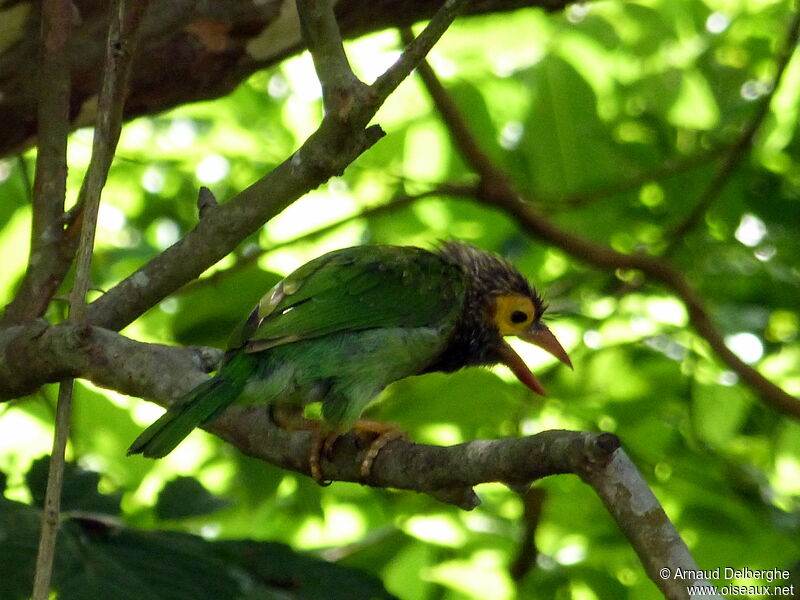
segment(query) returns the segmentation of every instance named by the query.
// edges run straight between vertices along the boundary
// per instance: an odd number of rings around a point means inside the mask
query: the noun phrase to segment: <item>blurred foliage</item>
[[[96,486],[100,476],[69,463],[65,472],[63,516],[55,561],[54,584],[63,600],[90,600],[100,598],[171,600],[218,600],[222,598],[241,598],[251,600],[373,600],[394,598],[385,591],[378,579],[359,571],[298,554],[283,544],[245,540],[209,541],[200,536],[172,531],[140,531],[125,527],[118,519],[120,495],[99,493]],[[0,533],[4,542],[0,547],[0,596],[5,600],[21,600],[29,596],[36,556],[40,513],[48,458],[36,460],[28,476],[29,489],[34,499],[34,506],[0,497]],[[206,501],[210,496],[195,479],[185,477],[165,485],[154,511],[162,518],[181,518],[206,514],[220,508],[220,504]],[[164,507],[182,504],[181,514],[164,514]]]
[[[279,276],[330,249],[361,243],[432,245],[439,238],[457,237],[509,256],[549,298],[552,326],[573,357],[575,372],[557,368],[536,349],[520,349],[548,389],[548,398],[533,397],[503,369],[411,378],[389,387],[369,416],[396,422],[417,441],[446,444],[482,437],[518,436],[556,427],[618,433],[702,567],[800,568],[800,425],[764,406],[688,327],[685,309],[663,288],[639,282],[632,274],[595,271],[532,239],[509,217],[467,200],[432,196],[367,219],[353,216],[403,194],[423,193],[437,183],[473,181],[417,80],[412,77],[392,96],[376,118],[388,135],[342,175],[293,204],[192,285],[164,301],[124,331],[145,341],[223,345],[230,329]],[[513,597],[644,600],[661,597],[616,526],[588,487],[570,475],[537,483],[546,493],[535,535],[538,556],[514,579],[510,573],[527,529],[521,497],[499,485],[480,486],[483,506],[468,514],[424,496],[339,483],[323,489],[304,477],[247,458],[206,433],[196,432],[169,457],[157,462],[124,457],[129,441],[160,412],[148,403],[84,385],[77,390],[71,457],[85,470],[70,470],[65,509],[112,515],[115,522],[66,515],[60,557],[62,597],[155,597],[161,576],[177,583],[175,597],[239,598],[388,597],[374,581],[340,567],[354,567],[380,578],[390,594],[405,600],[509,599]],[[542,211],[571,232],[627,252],[664,250],[672,227],[689,213],[774,80],[775,55],[784,40],[793,5],[788,1],[654,0],[573,5],[561,15],[531,10],[459,21],[429,57],[487,151]],[[307,55],[254,76],[226,98],[127,123],[103,199],[93,285],[105,290],[178,239],[194,222],[198,186],[207,185],[222,203],[287,157],[315,127],[320,115],[319,88]],[[671,257],[701,294],[732,349],[792,394],[799,395],[800,199],[800,59],[793,57],[755,143],[695,231],[688,234]],[[0,583],[15,591],[1,597],[23,597],[29,576],[43,466],[34,460],[49,450],[55,391],[46,387],[36,396],[0,407],[0,556]],[[25,264],[33,155],[0,162],[0,300],[8,301]],[[397,56],[398,35],[387,32],[349,43],[350,60],[368,82]],[[70,198],[74,199],[90,150],[91,132],[77,131],[70,141]],[[292,578],[293,585],[272,587],[275,575]],[[328,571],[308,553],[337,563]],[[319,236],[311,232],[342,220]],[[63,318],[57,304],[48,317]]]

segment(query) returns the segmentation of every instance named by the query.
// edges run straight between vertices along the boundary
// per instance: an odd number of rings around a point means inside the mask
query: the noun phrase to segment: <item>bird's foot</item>
[[[274,422],[283,429],[289,431],[309,431],[313,433],[313,439],[308,461],[310,475],[319,485],[326,486],[331,484],[324,479],[321,465],[323,456],[329,455],[335,441],[339,435],[338,431],[326,429],[325,425],[322,421],[305,418],[302,413],[302,408],[291,405],[277,405],[272,407],[271,415]]]
[[[302,407],[289,404],[278,404],[270,406],[270,416],[272,420],[277,426],[286,431],[315,431],[319,430],[321,426],[321,422],[317,420],[307,418],[303,415],[303,411]]]
[[[368,448],[360,467],[360,472],[362,479],[366,479],[370,476],[372,467],[375,460],[382,449],[390,442],[396,440],[400,440],[409,441],[409,436],[406,432],[394,424],[370,420],[358,420],[353,427],[353,430],[359,434],[365,434],[372,436],[372,440]]]
[[[330,425],[318,420],[309,419],[302,416],[302,409],[292,406],[274,406],[272,412],[272,417],[276,424],[283,429],[291,431],[304,430],[313,432],[314,435],[308,461],[310,475],[322,487],[330,484],[324,477],[322,470],[322,462],[323,458],[331,455],[333,447],[340,434],[338,429],[330,429]],[[373,463],[383,448],[390,442],[397,439],[409,440],[408,433],[393,424],[366,419],[357,421],[351,429],[369,444],[360,466],[360,474],[363,480],[370,476]]]
[[[334,444],[339,435],[338,430],[323,432],[322,421],[312,421],[318,424],[318,428],[314,437],[309,457],[309,468],[311,476],[320,486],[326,486],[330,485],[330,481],[326,481],[323,476],[321,464],[323,456],[330,456]]]

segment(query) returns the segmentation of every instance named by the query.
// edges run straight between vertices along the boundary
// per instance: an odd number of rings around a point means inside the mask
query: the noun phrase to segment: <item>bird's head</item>
[[[536,291],[522,274],[506,260],[465,243],[457,242],[446,242],[440,251],[443,256],[460,266],[465,273],[468,287],[464,311],[453,343],[466,349],[465,364],[487,364],[502,363],[508,366],[521,382],[538,394],[545,395],[544,389],[522,359],[506,341],[504,336],[513,336],[540,347],[571,368],[572,364],[566,352],[555,336],[542,321],[546,306]]]

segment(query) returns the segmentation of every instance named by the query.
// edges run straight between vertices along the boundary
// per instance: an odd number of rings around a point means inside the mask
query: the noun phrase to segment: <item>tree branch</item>
[[[70,299],[70,318],[78,323],[84,323],[86,316],[85,296],[90,285],[90,271],[100,199],[115,152],[121,130],[122,118],[131,67],[136,44],[136,35],[142,16],[150,0],[134,0],[129,8],[124,0],[119,0],[112,4],[111,22],[108,35],[104,73],[98,102],[97,121],[94,132],[91,159],[79,195],[77,212],[83,215],[77,219],[82,223],[76,270],[76,279]]]
[[[261,0],[254,2],[221,0],[214,2],[152,2],[143,29],[141,52],[125,113],[126,120],[147,114],[155,114],[185,104],[227,95],[253,73],[275,65],[302,50],[299,28],[287,0]],[[0,23],[0,39],[18,39],[9,49],[0,52],[0,94],[5,100],[0,106],[0,157],[19,152],[35,143],[36,117],[28,112],[36,97],[30,74],[34,71],[35,33],[27,23],[20,32],[10,29],[14,19],[3,19]],[[337,0],[336,11],[344,37],[349,39],[393,27],[405,26],[428,20],[442,4],[442,0],[417,0],[413,2],[384,2],[372,0]],[[76,44],[86,49],[75,69],[76,80],[82,85],[73,87],[72,107],[78,107],[98,96],[102,51],[97,34],[105,24],[106,2],[79,2],[83,26],[74,33]],[[564,9],[567,0],[482,0],[466,6],[466,14],[502,13],[526,7],[540,7],[552,11]],[[226,23],[225,32],[208,35],[201,24],[210,22]],[[72,129],[88,124],[74,119]]]
[[[656,181],[662,181],[713,162],[730,152],[734,144],[728,143],[723,143],[710,150],[686,157],[668,159],[660,166],[602,186],[562,197],[545,198],[537,196],[537,205],[544,207],[549,211],[559,211],[583,206],[631,191],[636,190],[648,183]]]
[[[688,215],[664,234],[670,241],[661,256],[669,256],[674,252],[689,232],[696,227],[712,204],[719,196],[741,162],[748,154],[756,135],[768,114],[772,99],[778,88],[800,37],[800,10],[796,10],[790,23],[785,40],[776,58],[776,70],[771,89],[759,102],[755,112],[713,177]]]
[[[5,318],[10,322],[20,321],[43,314],[61,280],[53,274],[53,263],[59,260],[58,247],[64,232],[57,226],[64,210],[67,172],[66,155],[69,126],[69,104],[71,79],[67,48],[72,27],[74,6],[70,0],[45,0],[41,10],[41,37],[42,53],[39,86],[38,105],[40,148],[35,171],[31,244],[28,267],[19,293],[6,309]],[[60,500],[63,477],[64,453],[69,432],[71,381],[69,386],[63,385],[59,392],[52,452],[55,464],[49,469],[32,593],[33,600],[45,600],[49,594],[56,539],[60,517]]]
[[[592,486],[629,541],[639,557],[649,577],[669,600],[690,600],[687,586],[695,585],[706,586],[712,585],[706,580],[688,581],[671,575],[679,568],[683,571],[698,571],[699,567],[653,493],[626,453],[620,447],[602,469],[591,468],[579,473],[583,480]],[[665,569],[668,569],[668,576],[664,578]],[[720,596],[714,595],[718,600],[723,600]]]
[[[546,431],[530,437],[495,440],[480,440],[449,447],[432,446],[396,440],[387,444],[376,458],[368,481],[363,481],[359,470],[370,444],[353,431],[337,439],[330,455],[323,457],[322,470],[328,479],[422,492],[468,510],[481,503],[472,487],[485,482],[502,482],[516,490],[551,474],[575,473],[595,489],[641,558],[646,570],[667,598],[686,598],[684,587],[658,577],[658,568],[698,569],[675,529],[630,460],[619,447],[619,440],[614,435],[564,431]],[[214,368],[222,353],[204,348],[183,348],[137,342],[105,329],[67,324],[52,326],[41,320],[10,328],[0,333],[0,396],[8,397],[32,391],[36,385],[68,376],[85,378],[95,383],[132,396],[147,397],[166,407],[207,378],[205,372]],[[263,407],[232,406],[205,428],[240,449],[243,453],[293,471],[308,474],[308,457],[315,439],[310,431],[287,431],[276,427]]]
[[[80,243],[78,248],[75,280],[69,299],[69,322],[80,324],[85,322],[85,297],[90,284],[90,272],[100,198],[119,135],[126,83],[131,61],[131,53],[128,47],[133,45],[132,37],[147,1],[134,2],[133,8],[129,11],[124,0],[117,0],[112,4],[103,80],[99,102],[98,123],[96,127],[91,160],[82,188],[85,216],[81,220]],[[74,379],[66,378],[60,382],[51,459],[49,465],[42,523],[32,595],[33,600],[46,600],[49,596],[56,541],[60,522],[60,509],[67,440],[69,436]],[[62,126],[66,129],[68,121],[65,114]],[[63,197],[59,213],[63,213]]]
[[[173,292],[195,278],[230,252],[245,238],[290,204],[331,177],[339,174],[362,153],[377,142],[384,135],[379,126],[366,127],[388,95],[402,80],[400,73],[407,73],[442,34],[455,15],[456,5],[461,6],[465,0],[448,0],[422,33],[423,42],[410,46],[390,70],[392,74],[369,88],[369,93],[360,95],[348,115],[326,113],[320,126],[294,154],[268,174],[224,204],[211,211],[183,238],[106,293],[88,307],[88,318],[94,324],[116,330],[120,329]]]
[[[214,349],[198,347],[176,347],[138,342],[105,329],[68,323],[52,326],[42,319],[0,330],[0,401],[32,394],[43,384],[70,378],[83,377],[102,387],[115,390],[134,397],[144,397],[165,405],[200,383],[206,378],[206,373],[217,368],[222,352]]]
[[[405,194],[398,196],[387,202],[367,208],[360,212],[353,215],[290,239],[272,244],[266,247],[250,248],[244,256],[239,257],[231,267],[219,270],[206,277],[192,281],[183,287],[178,293],[183,294],[210,285],[214,285],[223,279],[238,272],[257,261],[261,257],[282,248],[294,245],[301,242],[314,240],[352,222],[391,214],[404,208],[423,198],[439,195],[475,196],[475,186],[452,184],[442,184],[418,194],[409,195]]]
[[[539,526],[547,493],[542,487],[532,487],[522,494],[524,532],[520,541],[518,554],[510,566],[509,570],[511,576],[515,582],[521,581],[525,576],[535,568],[539,552],[536,542],[535,534]]]
[[[416,38],[412,37],[407,41],[405,50],[394,64],[373,83],[372,89],[382,103],[399,85],[422,61],[444,32],[452,23],[455,18],[464,8],[468,4],[468,0],[446,0],[422,32]]]
[[[330,0],[296,0],[303,38],[313,60],[316,72],[322,88],[323,103],[326,113],[343,117],[348,114],[353,103],[358,100],[358,92],[366,87],[353,73],[344,50],[340,33]]]
[[[508,175],[495,165],[479,145],[452,99],[437,78],[431,67],[424,62],[418,66],[418,71],[456,146],[481,179],[479,194],[475,197],[481,202],[499,208],[515,218],[528,233],[549,243],[575,258],[602,269],[635,269],[668,288],[683,302],[695,331],[708,343],[714,353],[767,403],[775,409],[795,418],[800,418],[800,401],[775,384],[742,360],[727,347],[723,337],[715,326],[701,299],[683,275],[665,260],[641,254],[624,254],[606,246],[588,241],[557,226],[532,207],[530,202],[523,202],[511,183]],[[409,32],[404,31],[403,36],[408,38]]]
[[[67,139],[70,128],[70,102],[71,78],[67,47],[74,19],[74,7],[71,0],[53,0],[42,3],[40,65],[38,71],[38,132],[39,146],[35,171],[31,239],[28,266],[18,292],[0,319],[0,323],[7,324],[41,316],[45,310],[62,279],[57,275],[60,263],[71,261],[71,255],[64,257],[61,246],[64,234],[61,222],[65,205],[67,166],[66,161]]]

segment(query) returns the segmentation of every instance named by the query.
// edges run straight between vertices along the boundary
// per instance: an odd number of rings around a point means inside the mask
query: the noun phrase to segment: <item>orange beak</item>
[[[535,322],[526,330],[517,336],[522,340],[540,347],[569,367],[573,368],[567,353],[557,339],[547,327],[540,322]],[[521,358],[508,343],[504,342],[500,352],[502,362],[507,365],[522,383],[538,394],[545,396],[546,392]]]

